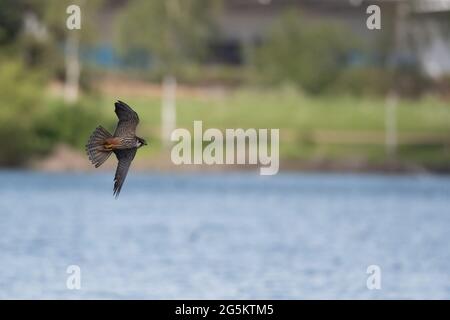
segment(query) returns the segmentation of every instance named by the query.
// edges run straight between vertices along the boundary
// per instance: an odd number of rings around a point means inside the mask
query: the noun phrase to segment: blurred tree
[[[144,49],[155,58],[156,65],[165,74],[163,82],[162,125],[162,140],[167,146],[170,139],[170,134],[175,127],[176,117],[175,104],[177,71],[181,65],[198,61],[206,51],[208,38],[212,33],[214,16],[220,8],[220,0],[154,0],[150,1],[136,0],[129,2],[123,13],[118,20],[118,43],[123,53],[132,52],[137,49]]]
[[[22,23],[22,17],[24,6],[24,1],[14,1],[0,0],[0,45],[4,45],[10,42],[17,37],[21,29]]]
[[[117,41],[121,52],[125,54],[137,49],[144,49],[155,58],[158,67],[163,69],[166,74],[176,75],[177,67],[184,63],[197,61],[202,57],[206,50],[207,41],[213,30],[214,15],[219,12],[221,1],[217,0],[154,0],[150,1],[140,0],[134,0],[128,2],[117,22]]]
[[[65,84],[64,97],[67,102],[73,102],[77,100],[78,96],[81,68],[79,60],[79,52],[81,44],[88,44],[95,40],[95,22],[98,11],[102,6],[105,0],[40,0],[40,11],[45,24],[48,28],[54,44],[64,43],[65,48],[64,52],[65,56],[64,62],[65,66]],[[70,30],[67,26],[67,20],[71,14],[67,9],[72,5],[76,5],[80,8],[81,18],[81,28]]]
[[[49,152],[55,143],[63,142],[78,146],[80,142],[76,140],[66,132],[75,132],[73,128],[79,128],[83,131],[79,136],[80,140],[88,134],[86,127],[92,128],[92,123],[99,118],[94,112],[83,106],[75,109],[59,108],[47,108],[44,92],[48,77],[54,70],[61,44],[65,41],[69,32],[66,27],[66,20],[68,15],[66,11],[67,5],[77,1],[39,0],[0,0],[0,95],[2,99],[0,106],[0,136],[8,138],[0,140],[0,166],[20,166],[26,164],[33,156]],[[93,37],[90,16],[96,12],[85,8],[96,8],[100,1],[95,0],[84,6],[80,3],[82,10],[86,11],[84,16],[86,20],[80,31],[74,30],[82,43],[88,43]],[[74,58],[79,58],[77,53]]]
[[[279,18],[272,28],[264,44],[255,50],[254,59],[255,65],[264,77],[273,82],[291,81],[297,84],[310,93],[318,93],[322,91],[335,80],[339,73],[345,66],[346,56],[356,44],[355,38],[351,37],[341,26],[333,24],[310,20],[298,11],[288,11]]]
[[[388,93],[393,83],[393,73],[389,70],[378,67],[368,66],[356,66],[352,67],[349,67],[342,71],[327,92],[336,93],[344,93],[359,96],[383,96]]]
[[[41,109],[42,87],[42,82],[38,73],[29,69],[18,59],[9,59],[0,62],[0,95],[2,99],[0,106],[0,136],[6,138],[0,140],[0,165],[5,165],[9,166],[20,165],[28,159],[29,155],[33,154],[38,146],[33,143],[33,121]]]

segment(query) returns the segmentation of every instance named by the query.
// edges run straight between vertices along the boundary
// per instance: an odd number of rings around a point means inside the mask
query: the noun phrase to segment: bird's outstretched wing
[[[117,127],[115,131],[114,136],[122,136],[120,137],[133,136],[134,138],[135,133],[139,120],[138,114],[125,103],[119,100],[115,104],[115,112],[119,120]]]
[[[126,177],[131,163],[136,155],[137,148],[128,149],[116,150],[114,152],[118,160],[118,164],[115,175],[114,182],[114,186],[113,193],[116,198],[118,197]]]

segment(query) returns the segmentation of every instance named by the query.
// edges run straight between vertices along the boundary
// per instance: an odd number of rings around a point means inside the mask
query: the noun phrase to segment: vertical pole
[[[397,151],[398,138],[397,137],[397,113],[398,97],[395,92],[392,92],[387,95],[385,106],[385,144],[386,154],[388,158],[395,158]]]
[[[176,126],[176,89],[177,85],[175,77],[171,76],[165,76],[163,80],[162,93],[162,105],[161,116],[162,142],[164,147],[170,147],[170,136]]]
[[[385,144],[386,154],[388,158],[396,158],[398,142],[397,125],[397,115],[398,95],[397,88],[394,86],[388,94],[385,105]],[[407,34],[406,25],[406,17],[410,10],[408,3],[399,2],[394,4],[395,6],[394,24],[393,45],[393,53],[395,57],[394,66],[395,70],[397,67],[399,57],[406,49],[406,38]]]
[[[65,62],[65,73],[64,96],[64,101],[71,103],[77,101],[79,93],[80,66],[78,53],[79,51],[79,40],[77,35],[73,32],[69,32],[69,34],[66,39]]]

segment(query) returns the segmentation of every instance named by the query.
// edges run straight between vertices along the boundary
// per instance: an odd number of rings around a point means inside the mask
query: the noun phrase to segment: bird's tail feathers
[[[86,146],[86,151],[89,157],[89,159],[95,166],[97,168],[103,164],[109,157],[111,155],[112,151],[105,150],[104,146],[105,140],[112,137],[112,136],[106,129],[99,125],[94,131],[90,137],[87,145]]]

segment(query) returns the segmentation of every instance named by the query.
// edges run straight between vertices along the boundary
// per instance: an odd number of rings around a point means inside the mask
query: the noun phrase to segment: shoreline
[[[301,172],[342,173],[372,173],[395,174],[450,174],[450,165],[446,166],[427,167],[411,163],[406,163],[393,160],[381,163],[370,163],[362,159],[349,158],[336,160],[325,159],[315,160],[280,160],[279,172]],[[82,172],[105,171],[115,171],[117,163],[115,159],[109,160],[99,168],[95,169],[90,163],[84,153],[64,145],[58,145],[50,155],[41,159],[34,159],[26,166],[17,168],[20,169],[50,172]],[[229,172],[250,171],[259,170],[260,165],[208,165],[204,164],[176,165],[171,162],[168,153],[158,153],[151,156],[137,157],[133,164],[133,170],[140,171],[173,172]]]

